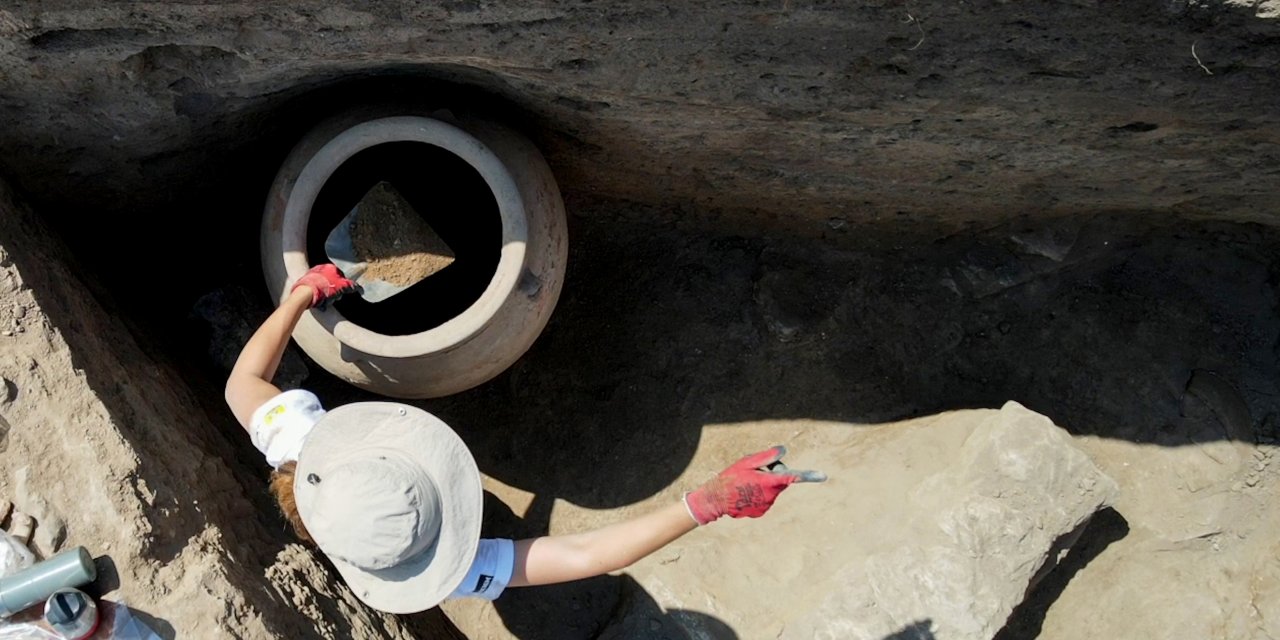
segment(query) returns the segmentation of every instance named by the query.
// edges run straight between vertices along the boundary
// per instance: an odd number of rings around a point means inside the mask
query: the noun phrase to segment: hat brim
[[[305,525],[316,489],[305,480],[312,473],[324,478],[328,470],[349,460],[352,452],[367,447],[389,447],[401,452],[430,476],[440,494],[441,529],[433,546],[394,567],[373,571],[365,570],[326,554],[355,594],[363,603],[382,611],[399,614],[419,612],[434,607],[455,591],[470,569],[478,547],[482,519],[483,493],[478,468],[469,450],[453,430],[436,417],[416,407],[392,402],[361,402],[341,406],[325,414],[312,429],[299,455],[294,486],[300,517]]]

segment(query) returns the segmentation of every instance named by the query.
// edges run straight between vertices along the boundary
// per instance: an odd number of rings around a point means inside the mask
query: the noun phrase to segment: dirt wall
[[[294,542],[275,513],[266,492],[266,468],[228,412],[209,412],[205,399],[196,395],[168,360],[145,353],[107,298],[99,302],[72,269],[80,268],[29,209],[14,204],[8,187],[0,183],[0,366],[8,394],[0,409],[11,428],[0,451],[0,495],[38,519],[37,537],[53,543],[42,551],[81,544],[103,560],[97,592],[136,611],[163,638],[365,637],[448,638],[450,626],[435,612],[398,619],[362,607],[313,552]],[[52,538],[47,533],[59,528],[65,533]]]
[[[244,179],[256,159],[268,175],[306,121],[344,103],[395,98],[449,104],[465,101],[502,112],[539,139],[567,191],[679,207],[673,215],[798,228],[835,223],[942,223],[1102,211],[1274,222],[1280,157],[1280,22],[1277,2],[1206,0],[971,2],[729,2],[697,7],[648,0],[617,5],[565,1],[520,5],[463,0],[441,3],[325,1],[186,3],[18,0],[0,10],[0,147],[7,172],[51,214],[93,218],[72,209],[150,211],[194,190],[219,190]],[[431,79],[463,83],[478,93],[430,83]]]

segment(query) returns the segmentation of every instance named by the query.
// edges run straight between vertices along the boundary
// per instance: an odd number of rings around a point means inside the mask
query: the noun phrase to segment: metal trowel
[[[456,259],[454,252],[392,185],[384,181],[373,186],[327,236],[324,247],[327,258],[362,288],[361,297],[372,304],[386,300],[451,265]]]

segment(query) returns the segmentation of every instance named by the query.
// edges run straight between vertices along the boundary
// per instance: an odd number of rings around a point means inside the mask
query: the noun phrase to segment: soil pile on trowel
[[[451,265],[457,257],[451,249],[390,183],[383,181],[372,187],[330,234],[325,243],[326,255],[349,277],[362,286],[362,298],[370,302],[382,301]]]

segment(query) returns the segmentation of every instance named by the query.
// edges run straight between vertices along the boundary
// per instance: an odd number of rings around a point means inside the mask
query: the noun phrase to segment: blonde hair
[[[307,542],[314,542],[302,520],[298,511],[293,488],[297,461],[290,461],[285,463],[271,473],[269,484],[270,490],[277,502],[282,514],[292,527],[298,537]]]

